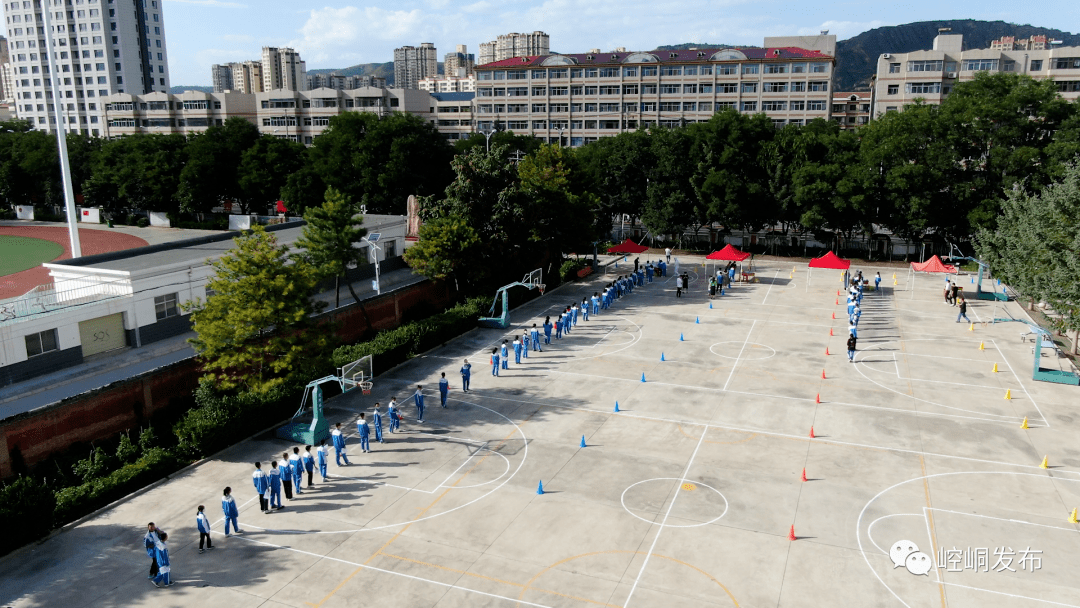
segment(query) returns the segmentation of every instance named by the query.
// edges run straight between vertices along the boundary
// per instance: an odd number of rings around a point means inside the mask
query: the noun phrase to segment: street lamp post
[[[53,110],[57,124],[57,134],[60,164],[67,214],[71,255],[72,259],[81,257],[81,247],[77,225],[78,218],[76,212],[71,175],[70,163],[66,141],[67,127],[61,106],[62,102],[59,87],[59,77],[55,57],[55,50],[51,27],[52,13],[52,3],[45,0],[42,4],[42,15],[44,19],[44,30],[47,47],[46,52],[49,70],[49,82],[53,100]]]
[[[361,241],[369,245],[370,246],[375,266],[375,278],[374,285],[377,295],[381,295],[380,272],[380,266],[377,252],[382,250],[375,243],[380,239],[381,235],[380,233],[373,233],[367,236],[362,237]]]

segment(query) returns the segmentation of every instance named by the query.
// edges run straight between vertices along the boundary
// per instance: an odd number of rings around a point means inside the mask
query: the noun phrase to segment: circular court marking
[[[740,359],[738,352],[743,352],[741,359],[745,361],[762,360],[770,358],[776,355],[775,349],[759,343],[745,343],[745,349],[743,349],[744,342],[738,341],[726,341],[715,343],[708,348],[713,354],[726,359]],[[724,354],[718,350],[722,351],[731,350],[735,355]],[[731,349],[720,345],[731,345]]]
[[[680,482],[680,490],[695,493],[683,499],[679,504],[685,504],[685,500],[692,500],[694,505],[710,509],[719,508],[719,501],[723,501],[723,506],[719,515],[707,521],[694,524],[664,524],[663,527],[680,528],[689,528],[705,526],[715,522],[725,516],[729,506],[727,499],[719,490],[699,481],[691,482],[686,482],[678,478],[664,478],[649,479],[637,482],[627,487],[623,492],[620,498],[623,508],[634,517],[650,524],[656,524],[654,520],[639,515],[627,505],[627,493],[631,494],[630,498],[631,502],[647,503],[647,494],[666,496],[669,490],[671,481]],[[713,492],[694,492],[700,488],[705,488]],[[638,510],[648,513],[649,508],[642,508]]]
[[[0,276],[5,276],[33,268],[43,263],[52,261],[61,256],[64,250],[62,246],[51,241],[37,238],[0,234]]]

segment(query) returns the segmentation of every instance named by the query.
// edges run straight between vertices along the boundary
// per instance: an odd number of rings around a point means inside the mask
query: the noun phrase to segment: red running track
[[[141,238],[123,233],[104,230],[79,228],[82,255],[87,256],[147,246],[147,242]],[[39,285],[53,283],[48,269],[39,266],[0,278],[0,299],[14,298],[24,294]],[[63,253],[52,262],[71,258],[67,227],[39,226],[0,226],[0,235],[18,236],[41,239],[59,244],[63,249]]]

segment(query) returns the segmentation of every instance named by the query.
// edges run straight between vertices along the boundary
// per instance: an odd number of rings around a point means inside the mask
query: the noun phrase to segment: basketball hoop
[[[543,293],[544,295],[545,285],[541,284],[539,285],[538,286],[539,292],[542,297]]]
[[[359,382],[358,384],[361,389],[363,395],[370,395],[373,387],[373,382]]]

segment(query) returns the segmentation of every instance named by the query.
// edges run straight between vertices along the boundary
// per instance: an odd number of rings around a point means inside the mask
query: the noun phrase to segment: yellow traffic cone
[[[1025,429],[1029,429],[1028,423],[1028,419],[1029,418],[1025,417],[1020,428]]]
[[[1078,513],[1076,508],[1074,508],[1069,518],[1069,523],[1073,523],[1074,524],[1080,523],[1080,520],[1078,520]]]
[[[892,278],[895,280],[897,279],[897,275],[894,273]]]
[[[1007,389],[1004,399],[1009,400],[1011,399],[1011,389]]]
[[[1042,469],[1049,469],[1048,461],[1048,457],[1046,456],[1045,455],[1039,467]]]
[[[980,342],[979,350],[981,351],[985,350],[985,347],[984,342]]]
[[[973,322],[972,322],[969,327],[969,331],[974,331],[974,326]]]
[[[995,363],[993,367],[993,373],[998,373],[998,365]]]
[[[895,286],[897,285],[897,281],[898,280],[894,279],[893,284]]]

